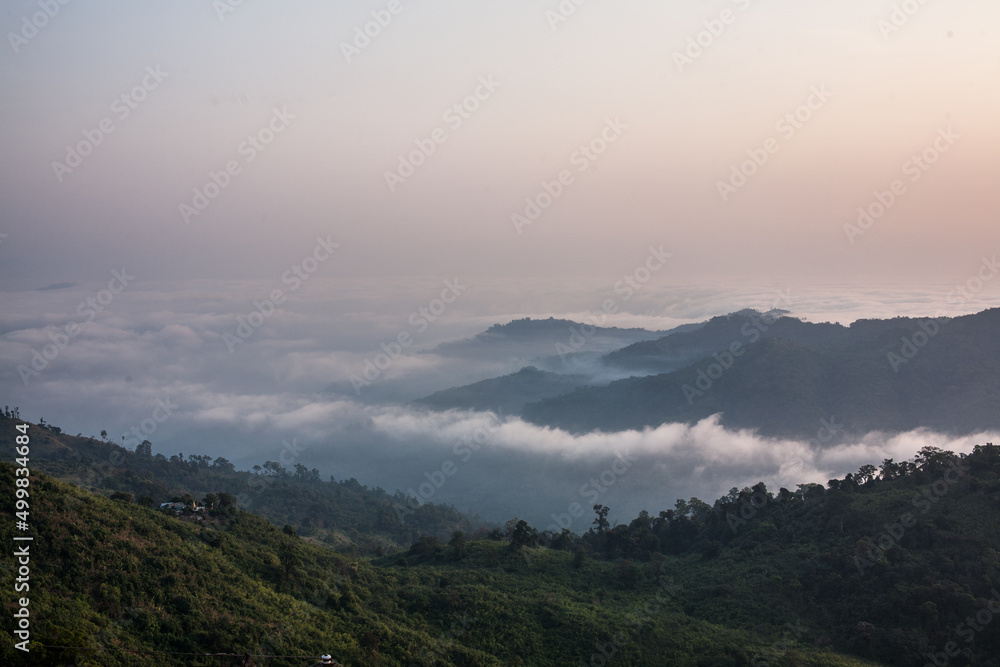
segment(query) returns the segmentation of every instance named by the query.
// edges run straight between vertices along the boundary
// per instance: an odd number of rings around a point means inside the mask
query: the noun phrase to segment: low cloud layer
[[[59,290],[3,293],[7,307],[0,316],[0,378],[5,388],[2,403],[19,406],[26,419],[44,418],[69,432],[93,435],[106,428],[110,438],[133,446],[139,437],[153,441],[154,452],[223,455],[244,468],[270,460],[319,468],[324,476],[355,477],[364,484],[410,493],[430,502],[446,502],[497,521],[517,515],[544,529],[569,514],[575,531],[590,527],[590,506],[597,502],[611,506],[613,519],[629,520],[642,508],[654,513],[673,506],[675,499],[696,496],[710,502],[730,490],[763,481],[771,488],[828,480],[885,458],[907,459],[927,444],[962,452],[994,438],[990,433],[955,439],[932,433],[876,434],[828,448],[814,443],[759,438],[754,433],[726,431],[713,418],[693,426],[669,424],[645,431],[575,436],[506,416],[471,412],[432,413],[407,407],[409,401],[434,391],[518,370],[524,359],[454,358],[431,351],[441,342],[470,337],[494,324],[522,317],[569,317],[584,321],[610,293],[610,286],[566,290],[561,296],[529,283],[475,284],[423,329],[409,318],[441,293],[443,278],[396,285],[313,281],[265,317],[249,318],[273,286],[266,283],[195,283],[143,285],[138,279],[91,315],[87,299],[100,299],[104,284],[78,285]],[[607,320],[608,325],[662,329],[747,307],[768,309],[779,289],[650,286]],[[941,286],[936,299],[924,291],[873,287],[792,292],[791,311],[817,321],[941,312],[948,286]],[[370,385],[357,392],[349,380],[405,331],[413,340]],[[232,351],[224,338],[237,332],[241,320],[261,323]],[[573,504],[586,508],[586,517],[571,517]],[[834,421],[850,427],[850,415],[831,415]]]

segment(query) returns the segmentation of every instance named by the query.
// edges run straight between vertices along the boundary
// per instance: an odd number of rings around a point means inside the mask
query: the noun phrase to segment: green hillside
[[[689,558],[639,566],[647,576],[641,583],[622,581],[614,564],[587,559],[579,562],[567,551],[531,548],[516,552],[504,541],[480,541],[441,548],[431,539],[420,542],[406,555],[379,562],[351,559],[244,512],[217,510],[202,520],[179,518],[123,500],[112,500],[39,474],[32,478],[31,532],[34,537],[31,567],[32,644],[28,655],[15,651],[7,622],[0,652],[5,664],[44,665],[236,665],[237,658],[177,655],[168,652],[308,656],[330,651],[345,665],[539,665],[598,664],[602,649],[620,664],[678,666],[745,664],[781,645],[781,664],[844,666],[869,664],[812,647],[813,628],[783,639],[782,624],[754,630],[728,621],[715,624],[684,613],[687,603],[700,595],[699,563]],[[9,463],[0,464],[0,490],[5,542],[11,544],[14,471]],[[306,658],[261,658],[258,665],[310,665]],[[15,593],[6,585],[1,596],[5,609],[13,610]]]
[[[483,524],[478,518],[465,515],[448,506],[426,503],[418,507],[401,493],[390,494],[379,488],[369,489],[354,479],[336,481],[320,479],[318,471],[296,464],[287,469],[278,461],[265,462],[254,471],[239,471],[225,458],[178,454],[168,458],[141,446],[134,452],[113,443],[91,438],[66,435],[59,427],[28,425],[35,469],[107,495],[117,492],[130,494],[141,503],[151,506],[177,499],[200,502],[209,494],[229,494],[242,509],[250,509],[278,526],[291,525],[296,531],[341,550],[375,555],[391,548],[407,547],[424,533],[446,538],[455,530],[470,532]],[[0,446],[5,451],[13,451],[15,431],[11,428],[0,428]],[[13,423],[0,412],[0,425]]]
[[[668,667],[926,665],[931,655],[940,664],[1000,667],[1000,511],[1000,448],[984,444],[965,456],[925,447],[913,462],[884,461],[827,484],[772,491],[762,484],[731,492],[711,505],[694,498],[615,526],[607,522],[608,507],[594,505],[593,527],[583,535],[542,533],[516,518],[488,533],[421,536],[405,549],[388,546],[378,559],[339,553],[319,536],[306,536],[239,509],[231,495],[217,492],[202,512],[152,509],[125,493],[73,485],[36,472],[30,476],[28,517],[15,516],[15,463],[0,462],[0,539],[15,546],[14,535],[31,535],[30,591],[4,585],[0,599],[8,613],[0,653],[3,665],[238,665],[246,653],[259,665],[304,666],[321,653],[330,652],[345,665],[647,665]],[[23,595],[30,595],[31,651],[26,655],[14,648],[12,615]],[[32,464],[54,444],[40,442],[48,432],[32,426]],[[197,465],[189,470],[204,486],[214,473]],[[4,568],[14,572],[13,548],[5,550]],[[18,530],[15,521],[28,521],[31,531]]]

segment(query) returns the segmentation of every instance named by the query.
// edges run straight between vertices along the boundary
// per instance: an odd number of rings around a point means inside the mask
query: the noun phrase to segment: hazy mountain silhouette
[[[834,323],[812,323],[785,316],[788,311],[774,310],[763,313],[750,308],[730,314],[714,317],[694,331],[683,331],[653,340],[639,342],[605,355],[604,360],[607,364],[630,370],[640,370],[646,373],[662,373],[677,370],[719,351],[727,349],[734,343],[749,344],[764,338],[779,338],[811,347],[873,338],[896,326],[893,320],[861,320],[848,327]]]
[[[535,424],[559,427],[575,432],[639,429],[669,422],[693,423],[719,412],[726,427],[753,429],[766,436],[813,438],[832,417],[843,435],[878,431],[897,432],[924,427],[947,433],[966,434],[1000,427],[1000,308],[973,315],[937,321],[905,318],[859,321],[848,327],[828,324],[816,325],[781,317],[757,336],[745,336],[744,323],[753,321],[739,314],[714,319],[700,331],[617,353],[614,359],[649,362],[669,354],[687,354],[693,349],[713,349],[714,354],[674,372],[647,377],[625,379],[602,387],[582,388],[565,395],[526,405],[521,414]],[[696,341],[704,333],[710,342]],[[732,344],[740,355],[728,352]]]
[[[465,409],[486,411],[491,410],[506,414],[519,414],[526,403],[562,395],[589,384],[588,377],[580,375],[566,375],[540,370],[533,366],[528,366],[515,373],[465,386],[442,390],[412,403],[417,406],[438,410]]]
[[[563,319],[550,318],[546,319],[523,318],[504,324],[496,324],[473,338],[443,343],[434,348],[431,352],[450,357],[470,357],[478,359],[519,359],[529,362],[535,359],[570,354],[583,351],[607,352],[641,341],[651,340],[664,336],[667,332],[649,330],[638,328],[599,327]]]

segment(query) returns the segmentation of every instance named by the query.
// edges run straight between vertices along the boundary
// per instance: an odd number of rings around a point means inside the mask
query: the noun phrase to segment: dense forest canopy
[[[927,446],[911,461],[882,460],[839,479],[774,491],[761,483],[732,491],[710,504],[694,497],[619,524],[608,521],[609,507],[597,503],[587,532],[539,530],[518,517],[492,528],[470,519],[460,524],[425,522],[447,531],[415,530],[404,545],[401,534],[376,524],[355,527],[354,540],[330,541],[333,531],[285,508],[272,511],[268,522],[243,509],[238,495],[211,484],[260,479],[280,493],[323,485],[326,496],[338,497],[351,521],[360,521],[375,500],[390,508],[393,496],[349,482],[319,481],[313,471],[270,464],[240,474],[224,461],[198,456],[164,458],[123,450],[112,475],[88,456],[122,449],[108,442],[62,436],[50,426],[31,426],[32,440],[55,458],[34,462],[68,478],[104,469],[86,490],[35,472],[32,526],[47,555],[34,568],[35,647],[27,664],[143,665],[143,651],[307,656],[333,650],[344,665],[559,665],[570,664],[727,665],[923,665],[931,661],[998,667],[1000,624],[989,622],[1000,607],[1000,448],[987,443],[964,455]],[[0,467],[5,513],[13,506],[13,466]],[[240,664],[182,659],[161,653],[161,664]],[[309,664],[299,659],[262,658],[260,664]],[[134,483],[158,495],[143,496],[124,489]],[[375,544],[375,559],[359,555],[363,544]],[[185,509],[155,509],[173,498]],[[253,502],[247,509],[262,512],[266,502]],[[14,605],[9,587],[3,602]]]

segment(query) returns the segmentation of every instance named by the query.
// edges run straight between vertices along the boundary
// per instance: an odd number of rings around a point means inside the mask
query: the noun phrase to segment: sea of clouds
[[[639,432],[576,435],[530,424],[509,415],[481,412],[427,412],[407,404],[435,391],[520,370],[538,351],[455,357],[434,349],[439,343],[469,338],[495,324],[529,316],[589,321],[614,294],[612,287],[588,280],[475,281],[453,276],[401,281],[344,281],[315,277],[276,303],[270,297],[283,285],[265,281],[146,283],[127,266],[124,280],[65,286],[54,289],[1,292],[5,306],[0,314],[0,376],[4,389],[0,403],[20,407],[23,418],[52,422],[71,434],[95,435],[106,429],[110,438],[133,448],[139,437],[152,441],[154,453],[224,456],[245,469],[268,460],[319,468],[324,477],[357,478],[362,484],[407,492],[426,502],[445,502],[496,521],[519,515],[542,529],[566,524],[575,532],[590,527],[590,505],[607,504],[619,520],[672,507],[677,498],[699,497],[710,503],[733,488],[764,481],[771,489],[827,480],[887,458],[908,459],[926,444],[963,452],[994,437],[993,433],[957,438],[926,432],[872,434],[835,445],[763,438],[751,432],[726,430],[713,418],[692,426],[671,424]],[[791,295],[791,314],[809,320],[849,323],[859,318],[959,314],[989,307],[987,292],[954,313],[944,300],[951,286],[827,286],[699,284],[649,285],[607,317],[606,325],[662,330],[748,307],[767,311],[781,294]],[[362,376],[369,362],[379,362],[379,375],[361,388],[350,380]],[[463,289],[443,300],[448,281],[457,281]],[[566,511],[576,503],[588,510],[579,518]],[[850,423],[850,415],[830,415],[834,423]],[[395,350],[402,333],[410,343]]]

